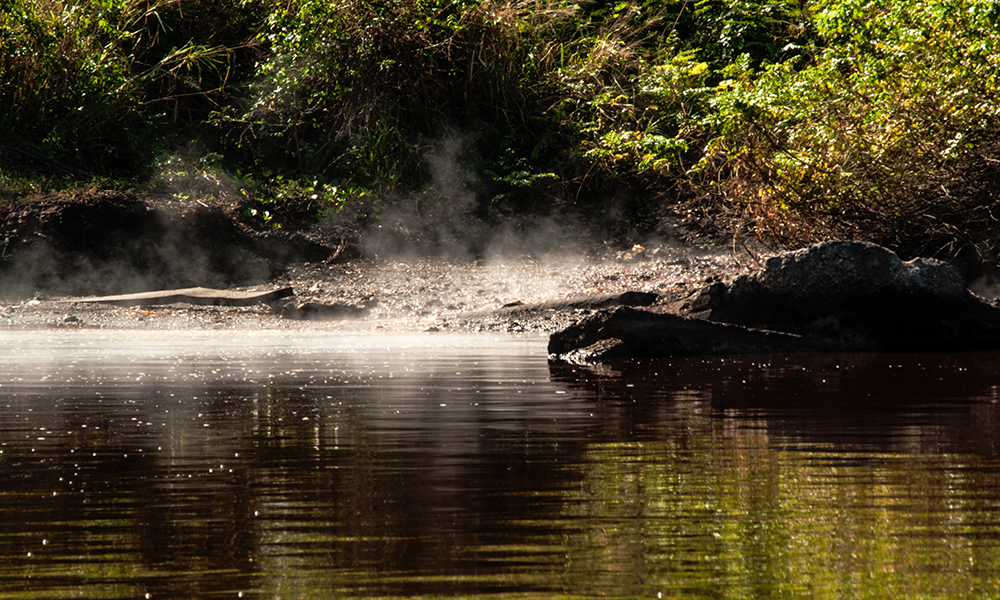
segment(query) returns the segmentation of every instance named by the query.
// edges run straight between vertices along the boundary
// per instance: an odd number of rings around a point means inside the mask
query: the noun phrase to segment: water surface
[[[813,355],[661,360],[596,370],[548,366],[544,338],[465,335],[365,336],[326,332],[0,331],[0,598],[325,598],[337,596],[661,597],[710,598],[781,597],[1000,597],[1000,464],[996,435],[1000,417],[1000,354],[916,355]]]

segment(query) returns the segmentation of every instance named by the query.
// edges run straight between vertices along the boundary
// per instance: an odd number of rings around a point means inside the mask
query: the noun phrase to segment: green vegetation
[[[649,229],[666,210],[762,241],[792,246],[831,236],[872,239],[902,250],[950,256],[989,252],[999,145],[994,141],[1000,110],[1000,5],[988,0],[631,0],[576,3],[560,0],[102,0],[98,1],[0,0],[0,186],[7,197],[41,186],[103,178],[144,181],[194,142],[215,165],[244,185],[244,192],[275,206],[306,199],[316,214],[383,204],[412,191],[447,200],[447,190],[435,190],[427,158],[447,140],[460,142],[458,181],[476,194],[478,214],[535,213],[562,206],[615,215],[630,228]]]
[[[756,224],[760,233],[793,243],[830,235],[868,237],[915,252],[955,255],[968,250],[984,253],[982,234],[991,228],[998,160],[996,137],[1000,93],[1000,4],[970,0],[870,2],[844,0],[817,2],[811,11],[815,40],[804,55],[754,68],[743,59],[727,67],[703,121],[714,136],[701,166],[716,177],[715,196]]]

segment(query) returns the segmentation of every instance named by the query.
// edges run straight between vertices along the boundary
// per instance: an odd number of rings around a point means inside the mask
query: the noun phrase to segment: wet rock
[[[601,363],[613,360],[623,360],[630,359],[635,357],[628,344],[618,338],[600,339],[587,347],[573,349],[566,353],[561,355],[563,361],[573,364]]]
[[[887,249],[872,244],[852,242],[829,242],[769,259],[762,271],[737,278],[730,283],[714,282],[694,291],[673,315],[631,309],[600,312],[552,336],[549,353],[563,360],[601,360],[622,357],[622,347],[635,356],[652,356],[813,351],[891,352],[980,350],[1000,348],[1000,310],[969,292],[956,270],[944,262],[920,258],[905,263]]]
[[[620,306],[650,306],[658,300],[658,294],[649,292],[629,291],[623,293],[613,294],[596,294],[529,304],[519,301],[506,304],[496,311],[496,314],[507,315],[547,310],[596,309]]]
[[[332,303],[305,302],[297,304],[290,302],[279,309],[279,314],[284,318],[290,319],[319,321],[326,320],[341,320],[364,317],[368,312],[368,307],[336,302]]]
[[[759,330],[629,307],[620,307],[612,310],[601,311],[551,335],[548,347],[550,358],[575,363],[601,362],[614,359],[698,355],[711,355],[832,350],[830,343],[827,339],[810,339],[792,334]]]

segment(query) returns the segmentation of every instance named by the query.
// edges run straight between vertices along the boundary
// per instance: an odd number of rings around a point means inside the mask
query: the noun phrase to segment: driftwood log
[[[64,302],[110,304],[120,306],[145,306],[184,303],[200,305],[233,306],[249,306],[261,303],[269,303],[293,296],[294,292],[290,286],[268,291],[253,291],[245,292],[194,287],[181,289],[153,291],[119,295],[70,298]]]

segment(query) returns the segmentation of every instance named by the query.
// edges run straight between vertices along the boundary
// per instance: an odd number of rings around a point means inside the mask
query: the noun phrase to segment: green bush
[[[926,236],[943,209],[952,212],[965,200],[953,198],[947,189],[955,187],[953,168],[984,147],[980,143],[993,138],[1000,115],[1000,8],[995,3],[975,0],[895,0],[889,3],[864,0],[829,0],[817,3],[813,17],[819,41],[807,55],[753,69],[747,57],[731,66],[711,101],[705,123],[718,133],[702,165],[714,177],[715,193],[756,225],[758,235],[787,243],[802,243],[831,235],[870,238],[897,244],[908,229]]]

